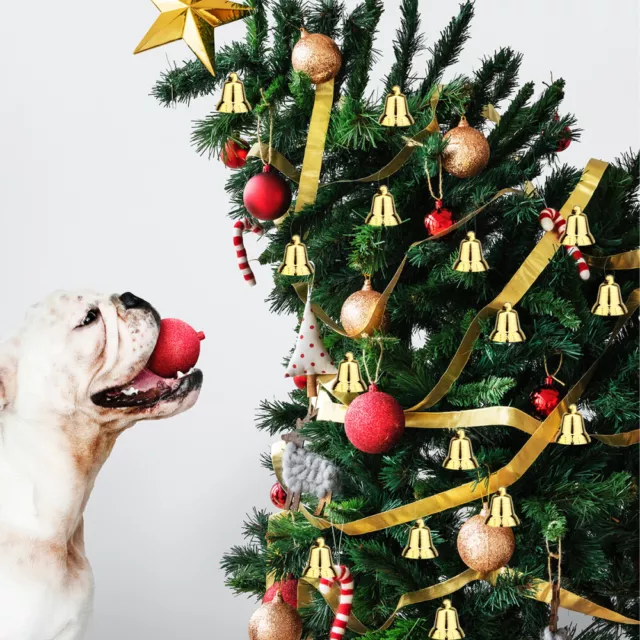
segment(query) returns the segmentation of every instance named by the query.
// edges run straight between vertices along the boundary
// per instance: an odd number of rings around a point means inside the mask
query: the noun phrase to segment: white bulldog
[[[83,513],[98,473],[110,453],[119,434],[139,420],[167,418],[192,407],[198,398],[203,374],[197,369],[178,379],[163,379],[145,369],[159,334],[159,315],[148,303],[130,293],[108,296],[90,292],[56,293],[30,310],[23,326],[10,340],[0,345],[0,640],[77,640],[83,636],[92,611],[93,575],[83,547]]]

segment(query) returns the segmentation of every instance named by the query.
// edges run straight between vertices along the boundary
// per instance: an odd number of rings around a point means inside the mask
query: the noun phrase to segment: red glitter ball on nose
[[[182,320],[171,318],[166,318],[161,321],[159,336],[147,368],[154,373],[162,377],[169,378],[176,377],[178,371],[186,373],[197,364],[200,353],[200,343],[205,337],[204,332],[198,332]]]

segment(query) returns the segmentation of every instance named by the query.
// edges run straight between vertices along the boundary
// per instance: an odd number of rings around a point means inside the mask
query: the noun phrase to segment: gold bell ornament
[[[600,284],[598,292],[597,301],[592,308],[592,314],[600,316],[618,316],[625,315],[628,311],[622,300],[622,294],[619,286],[615,281],[613,275],[606,275],[604,283]]]
[[[252,110],[252,108],[246,97],[244,86],[236,73],[231,73],[228,77],[224,84],[221,101],[217,104],[217,111],[223,113],[246,113]]]
[[[520,521],[515,512],[512,499],[504,487],[500,487],[499,492],[492,497],[489,509],[489,515],[485,523],[488,527],[514,527],[519,525]]]
[[[460,272],[483,272],[488,270],[489,266],[483,256],[482,246],[481,242],[476,239],[474,232],[470,231],[467,235],[467,239],[460,242],[459,254],[458,258],[454,264],[453,269]]]
[[[478,462],[473,453],[471,440],[465,434],[464,429],[459,429],[456,436],[453,437],[450,443],[447,457],[443,464],[443,468],[451,470],[468,470],[480,468]]]
[[[386,186],[382,185],[374,196],[372,201],[371,210],[365,221],[366,224],[377,227],[386,226],[386,227],[399,225],[402,221],[396,211],[394,198]]]
[[[320,578],[335,579],[337,576],[334,566],[331,550],[325,543],[324,538],[320,537],[313,546],[311,550],[308,562],[303,572],[303,577],[319,579]]]
[[[410,531],[408,542],[402,553],[402,557],[409,559],[432,559],[438,557],[438,553],[433,543],[430,530],[425,524],[423,519],[418,519]]]
[[[407,98],[401,91],[400,86],[394,86],[386,98],[384,111],[379,120],[379,124],[388,127],[406,127],[414,124],[414,120],[409,111]]]
[[[445,599],[440,607],[437,611],[434,626],[429,633],[428,637],[435,640],[460,640],[466,637],[460,625],[457,611],[452,605],[450,599]]]
[[[560,429],[555,441],[557,444],[568,445],[585,445],[590,443],[591,439],[586,430],[583,417],[578,411],[576,404],[569,405],[569,411],[563,415]]]
[[[353,353],[349,352],[345,356],[344,360],[339,365],[336,382],[333,390],[337,392],[348,393],[360,393],[366,390],[364,382],[361,375],[359,364],[355,359]]]
[[[517,312],[513,309],[511,304],[507,302],[497,314],[495,327],[490,336],[491,341],[502,343],[516,343],[526,341],[526,336],[520,327],[519,318]]]
[[[579,206],[574,206],[571,213],[567,219],[565,230],[560,239],[561,244],[568,246],[587,246],[595,244],[595,240],[589,229],[588,219]]]
[[[306,276],[314,273],[314,269],[308,258],[306,246],[301,240],[298,235],[294,235],[291,242],[286,246],[283,261],[278,269],[278,273],[288,276]]]

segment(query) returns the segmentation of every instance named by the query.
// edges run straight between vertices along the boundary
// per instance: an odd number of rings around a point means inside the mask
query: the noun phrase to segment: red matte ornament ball
[[[249,145],[243,140],[238,141],[231,139],[229,139],[221,151],[219,158],[228,168],[235,169],[242,168],[246,163],[249,151]]]
[[[161,319],[160,331],[157,342],[147,367],[151,371],[157,375],[167,378],[175,378],[178,372],[186,373],[196,365],[200,354],[200,343],[205,337],[204,332],[198,332],[185,322],[174,318]]]
[[[286,503],[287,497],[287,492],[278,481],[272,487],[270,493],[270,497],[271,501],[275,507],[279,509],[283,509]]]
[[[553,384],[553,379],[549,376],[545,378],[544,384],[533,391],[530,396],[530,400],[533,411],[536,417],[543,420],[547,418],[550,414],[557,406],[561,399],[561,393]]]
[[[307,388],[307,377],[308,376],[304,375],[293,376],[293,381],[296,387],[301,390],[306,390]]]
[[[352,445],[357,449],[365,453],[378,454],[389,451],[402,437],[405,427],[405,417],[402,408],[394,397],[386,393],[380,392],[375,384],[371,384],[368,391],[355,398],[349,406],[345,415],[345,432]]]
[[[435,209],[425,216],[424,223],[429,235],[435,235],[449,228],[453,225],[452,212],[444,207],[443,206],[442,200],[436,200]]]
[[[251,215],[262,221],[272,221],[278,219],[287,212],[290,206],[292,197],[290,188],[282,176],[274,171],[269,165],[265,165],[262,173],[251,178],[245,186],[243,194],[244,206]]]
[[[293,578],[289,578],[284,581],[274,583],[266,592],[263,598],[263,603],[271,602],[275,597],[276,593],[280,591],[283,601],[297,609],[297,594],[298,580]]]

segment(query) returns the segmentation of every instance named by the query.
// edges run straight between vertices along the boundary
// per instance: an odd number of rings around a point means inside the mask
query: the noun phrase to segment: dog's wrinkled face
[[[138,420],[168,417],[193,406],[198,396],[202,380],[202,373],[196,369],[182,377],[173,379],[162,378],[145,369],[156,343],[159,331],[159,315],[151,305],[129,293],[108,296],[91,292],[56,292],[28,312],[25,324],[8,345],[7,351],[0,360],[0,405],[25,417],[35,417],[44,413],[68,416],[78,412],[95,421],[124,428]]]

